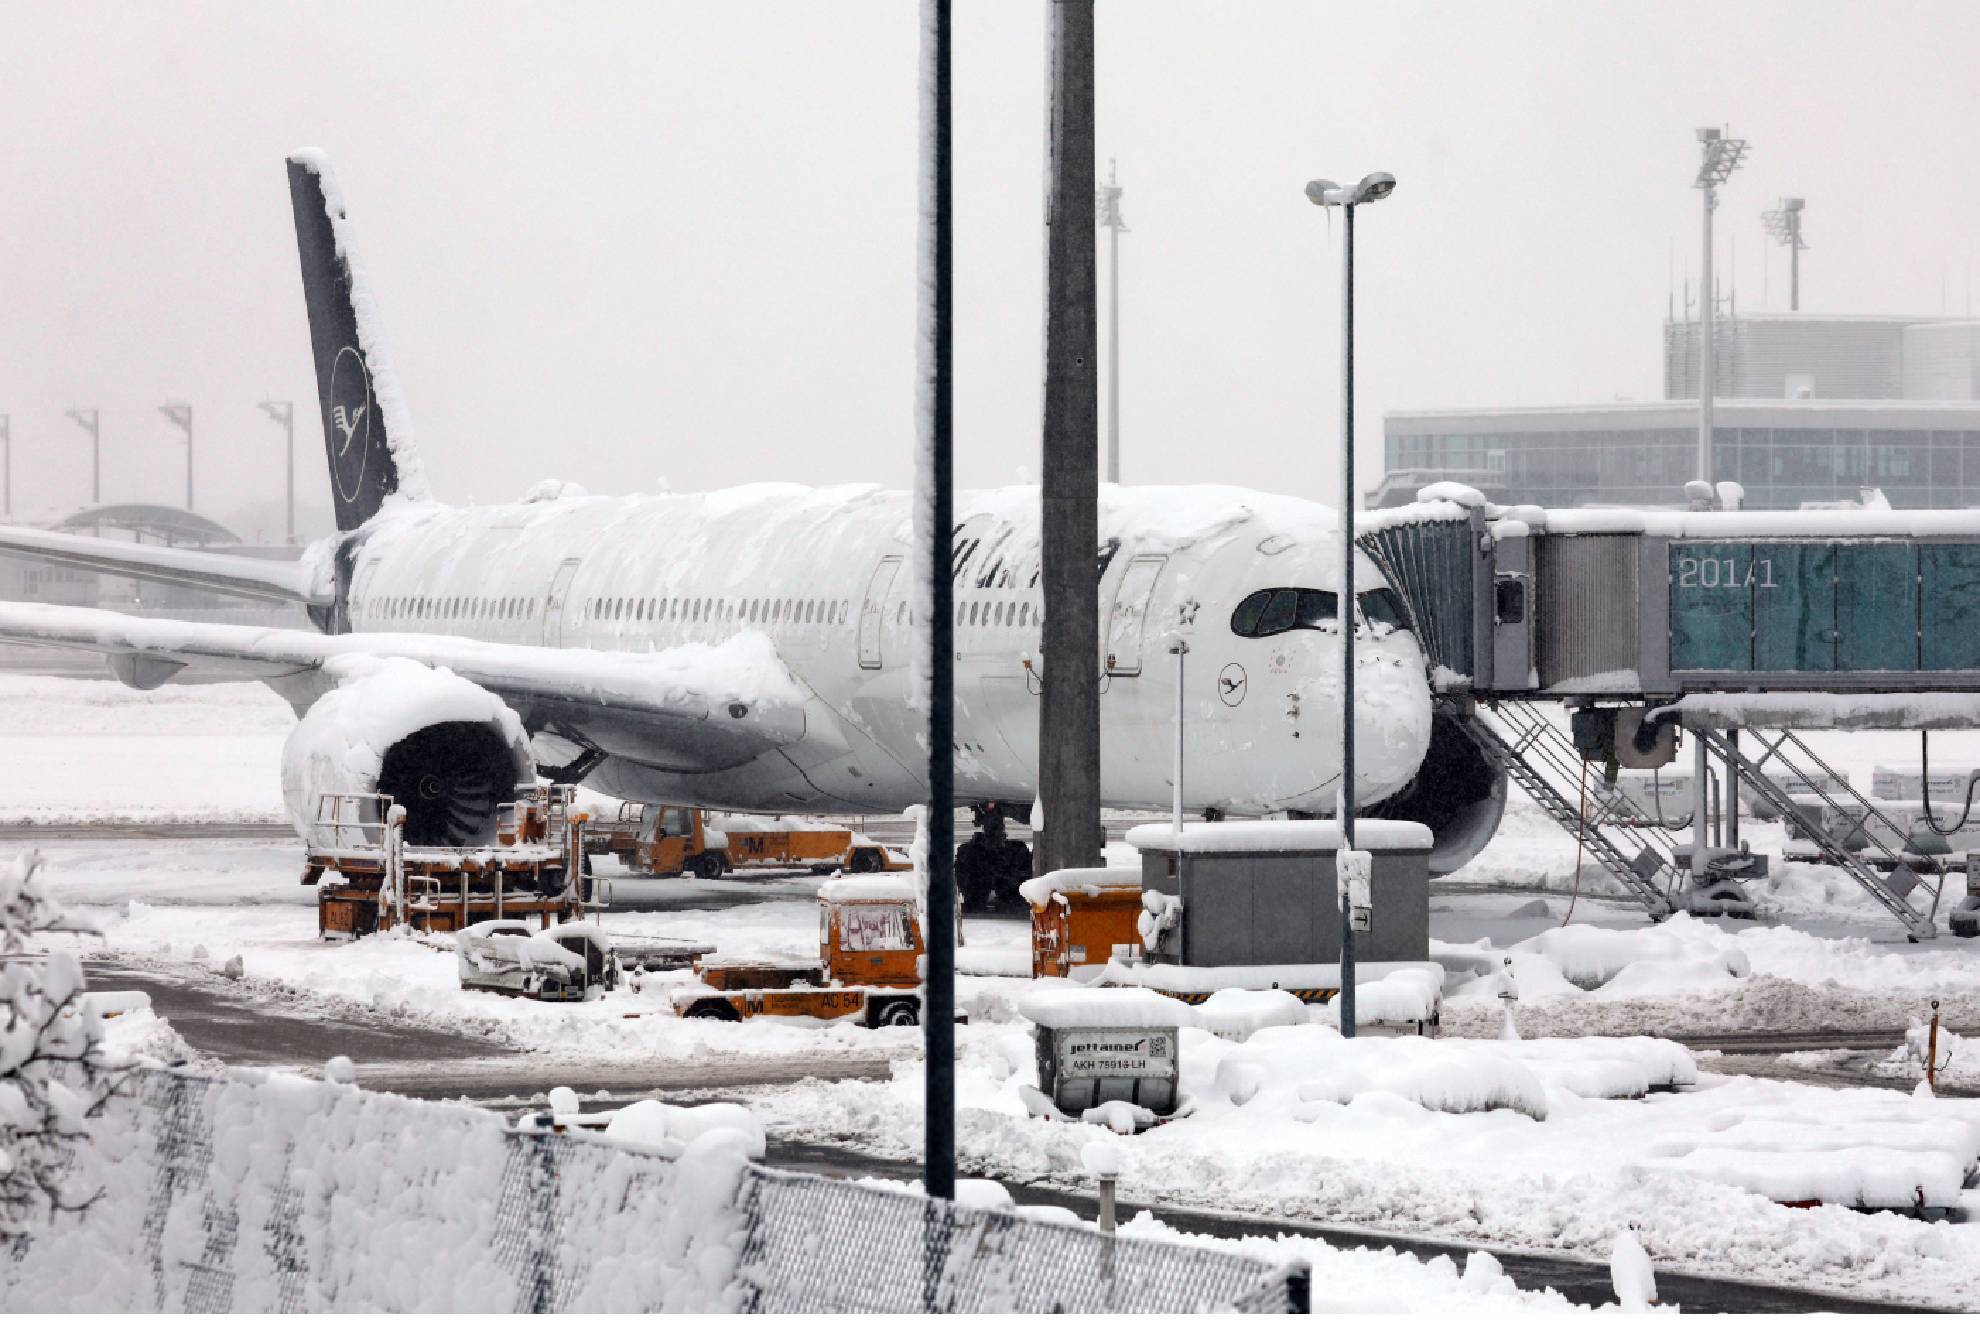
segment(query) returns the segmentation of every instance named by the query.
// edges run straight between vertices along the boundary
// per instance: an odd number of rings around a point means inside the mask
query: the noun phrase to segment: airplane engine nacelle
[[[377,844],[378,831],[331,827],[325,819],[376,823],[377,811],[355,802],[326,803],[324,795],[387,795],[407,810],[406,841],[413,845],[451,847],[493,842],[499,805],[516,799],[518,787],[535,782],[535,769],[526,733],[516,714],[493,693],[451,672],[398,657],[366,662],[310,708],[286,741],[281,772],[285,805],[294,827],[313,852]]]
[[[1508,787],[1505,775],[1485,757],[1457,722],[1458,717],[1441,710],[1434,716],[1429,747],[1414,779],[1400,792],[1364,812],[1371,817],[1417,821],[1432,829],[1434,843],[1427,863],[1432,876],[1448,875],[1474,858],[1494,836],[1504,812]]]

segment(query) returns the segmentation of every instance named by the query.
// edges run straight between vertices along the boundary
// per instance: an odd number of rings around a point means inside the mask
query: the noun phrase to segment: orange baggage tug
[[[1076,968],[1106,965],[1118,945],[1140,947],[1138,922],[1143,910],[1140,868],[1088,868],[1055,871],[1022,883],[1018,890],[1031,909],[1032,976],[1068,978]]]
[[[517,801],[499,806],[494,841],[459,847],[409,847],[403,838],[404,809],[382,794],[324,794],[319,803],[317,835],[328,841],[308,854],[302,884],[319,884],[319,934],[326,939],[351,939],[402,924],[423,932],[454,932],[480,921],[503,918],[535,922],[541,929],[577,920],[588,907],[599,907],[583,857],[584,813],[571,811],[574,790],[570,786],[542,785],[522,790]]]
[[[673,993],[674,1011],[685,1017],[738,1021],[761,1015],[856,1020],[869,1027],[917,1025],[921,1010],[921,965],[925,950],[919,916],[919,883],[913,876],[862,876],[835,878],[820,887],[821,919],[819,959],[730,959],[712,955],[694,963],[702,985]]]
[[[842,827],[825,822],[775,817],[713,815],[695,807],[624,805],[608,833],[609,845],[597,851],[610,851],[631,871],[655,875],[691,874],[706,880],[746,866],[808,867],[825,874],[838,869],[859,873],[908,870],[907,859]]]

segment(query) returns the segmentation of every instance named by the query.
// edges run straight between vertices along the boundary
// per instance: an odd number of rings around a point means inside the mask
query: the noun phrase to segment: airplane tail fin
[[[288,157],[287,166],[337,526],[350,532],[374,516],[388,495],[398,492],[417,500],[431,498],[412,438],[405,402],[380,335],[378,311],[352,254],[344,204],[326,160],[316,151],[300,151]]]

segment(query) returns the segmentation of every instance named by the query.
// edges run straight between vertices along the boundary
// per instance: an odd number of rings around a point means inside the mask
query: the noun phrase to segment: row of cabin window
[[[955,604],[956,624],[960,626],[980,626],[995,627],[1010,626],[1027,627],[1037,618],[1042,623],[1042,607],[1035,609],[1030,601],[981,601]],[[910,622],[909,606],[903,601],[897,606],[897,625]]]
[[[594,598],[587,602],[586,616],[593,621],[660,621],[807,624],[818,623],[843,624],[849,609],[847,601],[777,599],[756,598],[741,602],[708,598]]]
[[[487,598],[483,597],[457,597],[435,598],[407,596],[383,598],[360,607],[360,612],[369,613],[375,609],[380,620],[449,620],[472,619],[522,620],[535,617],[538,602],[528,597]]]

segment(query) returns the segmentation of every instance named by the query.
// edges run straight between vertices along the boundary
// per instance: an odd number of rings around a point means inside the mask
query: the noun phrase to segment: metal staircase
[[[1584,850],[1658,921],[1670,915],[1680,872],[1673,860],[1674,842],[1666,831],[1654,826],[1626,823],[1637,809],[1622,791],[1605,783],[1598,770],[1593,775],[1568,736],[1531,703],[1503,699],[1489,709],[1481,705],[1470,717],[1457,720],[1483,754],[1517,784],[1565,831],[1581,839]],[[1589,811],[1584,819],[1580,802],[1585,790]]]
[[[1934,938],[1938,933],[1935,917],[1943,887],[1943,875],[1929,911],[1921,912],[1910,903],[1907,896],[1923,879],[1886,840],[1907,838],[1907,829],[1892,820],[1792,732],[1781,729],[1771,742],[1760,730],[1747,730],[1765,749],[1757,758],[1748,755],[1720,729],[1690,729],[1712,749],[1738,766],[1743,782],[1802,830],[1828,864],[1843,870],[1904,926],[1913,942]],[[1889,874],[1863,859],[1862,851],[1876,854]],[[1842,787],[1831,793],[1810,767]],[[1829,810],[1827,814],[1814,810],[1807,797],[1813,795]],[[1800,800],[1785,787],[1795,783],[1805,791]],[[1861,851],[1843,846],[1860,838],[1865,841]],[[1843,822],[1839,830],[1831,822]]]

